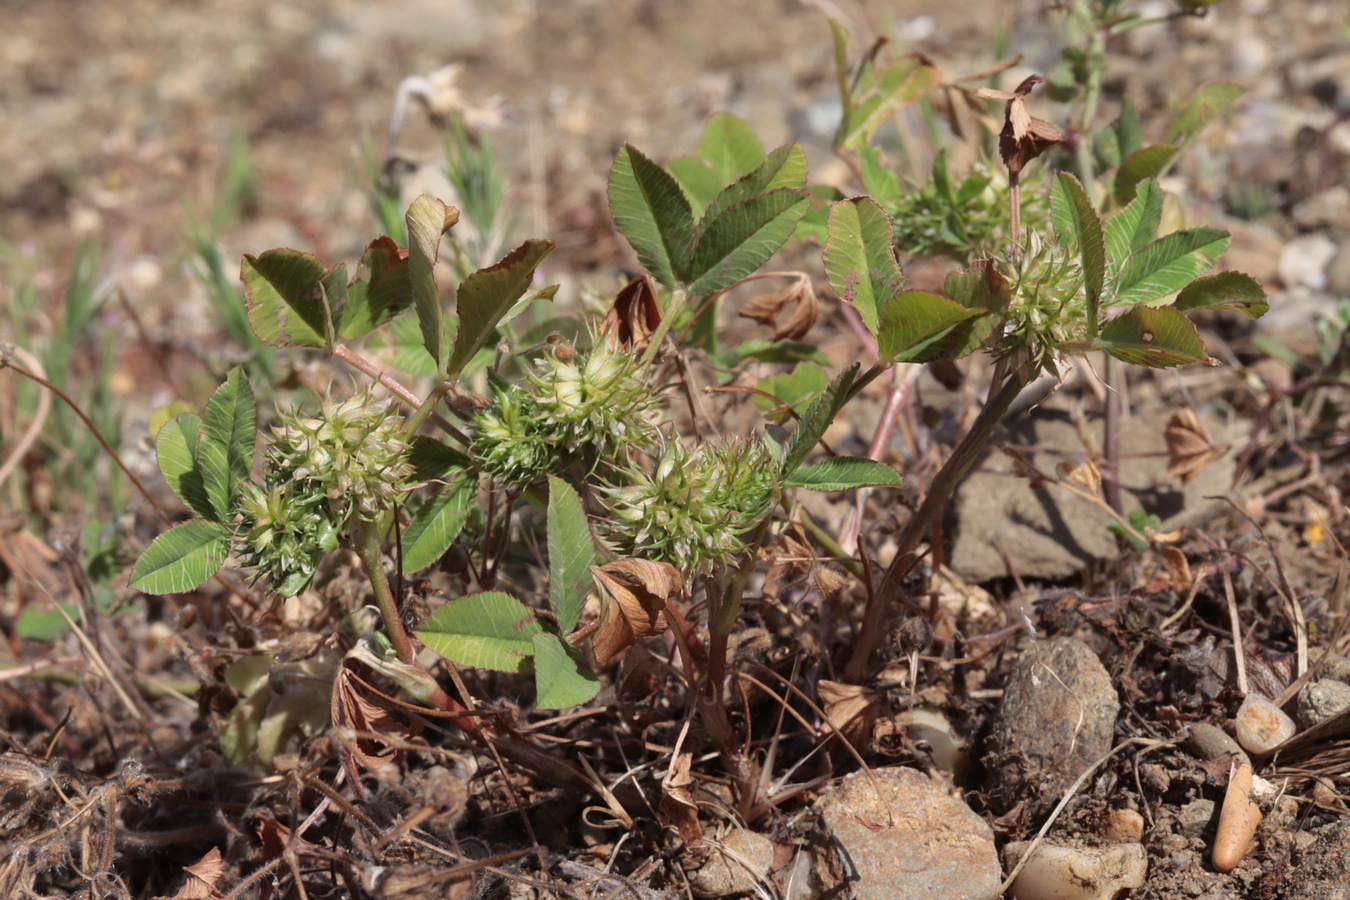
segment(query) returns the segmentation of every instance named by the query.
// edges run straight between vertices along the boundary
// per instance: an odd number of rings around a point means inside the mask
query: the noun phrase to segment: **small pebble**
[[[1145,822],[1143,816],[1137,811],[1130,809],[1118,809],[1108,815],[1104,824],[1102,835],[1105,840],[1115,843],[1139,843],[1143,836]]]
[[[1142,886],[1147,872],[1147,857],[1142,844],[1133,843],[1094,848],[1060,846],[1041,843],[1013,882],[1011,892],[1015,900],[1112,900],[1123,890]],[[1008,844],[1004,851],[1005,865],[1010,872],[1031,846],[1031,841]]]
[[[1310,728],[1339,714],[1350,707],[1350,685],[1340,681],[1325,678],[1317,682],[1305,684],[1298,694],[1298,721],[1304,729]]]
[[[730,830],[719,842],[709,841],[711,855],[701,867],[687,874],[689,888],[694,897],[710,899],[757,890],[765,881],[774,859],[774,845],[766,836],[744,829]]]
[[[1323,233],[1316,232],[1296,237],[1287,242],[1282,252],[1278,266],[1279,277],[1288,286],[1300,285],[1315,290],[1324,290],[1327,284],[1326,269],[1338,250],[1336,243]]]
[[[1264,753],[1277,747],[1296,733],[1297,727],[1292,719],[1267,699],[1255,694],[1248,694],[1238,712],[1235,722],[1236,738],[1243,748],[1252,753]]]
[[[1191,727],[1185,742],[1187,747],[1193,751],[1203,760],[1215,760],[1226,754],[1232,754],[1236,756],[1239,763],[1250,761],[1239,743],[1217,726],[1207,723],[1197,723]]]
[[[906,726],[909,738],[914,741],[923,741],[929,745],[934,763],[943,770],[954,773],[963,773],[969,764],[966,742],[955,734],[949,721],[942,712],[926,707],[917,707],[896,715],[896,721]]]
[[[1182,834],[1193,838],[1202,836],[1214,818],[1216,810],[1216,803],[1212,800],[1201,798],[1186,804],[1180,808],[1178,816],[1178,824]]]

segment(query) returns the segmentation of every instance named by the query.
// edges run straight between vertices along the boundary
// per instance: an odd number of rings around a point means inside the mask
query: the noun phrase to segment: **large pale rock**
[[[1001,871],[990,826],[961,801],[951,796],[922,772],[908,768],[893,768],[849,775],[818,802],[823,824],[836,843],[848,884],[857,900],[993,900],[999,896]]]

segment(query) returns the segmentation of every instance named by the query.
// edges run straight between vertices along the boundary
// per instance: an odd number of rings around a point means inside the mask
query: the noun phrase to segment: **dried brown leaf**
[[[1102,480],[1101,474],[1098,468],[1089,458],[1076,464],[1065,461],[1061,462],[1058,467],[1059,476],[1082,487],[1094,496],[1100,496]]]
[[[1020,173],[1027,163],[1036,158],[1051,146],[1063,140],[1063,135],[1055,125],[1044,120],[1032,117],[1027,109],[1025,99],[1035,85],[1045,81],[1040,75],[1033,75],[1026,78],[1012,93],[985,89],[976,92],[979,97],[1006,101],[1004,125],[1000,133],[1000,155],[1009,171],[1014,174]]]
[[[1168,451],[1169,462],[1165,475],[1165,479],[1180,478],[1183,485],[1188,484],[1201,469],[1223,454],[1226,448],[1213,445],[1194,411],[1187,407],[1173,413],[1165,427],[1164,435]]]
[[[606,339],[610,348],[615,350],[628,349],[639,355],[645,352],[652,337],[662,320],[662,313],[656,298],[654,282],[650,275],[644,274],[628,283],[618,294],[601,323],[600,332]]]
[[[378,768],[401,757],[401,752],[378,739],[375,735],[390,735],[405,739],[421,731],[421,721],[415,718],[405,721],[394,715],[389,709],[367,696],[354,672],[344,663],[335,680],[331,703],[332,722],[337,727],[350,729],[359,735],[346,746],[357,763],[368,769]]]
[[[593,638],[593,649],[599,665],[604,665],[639,639],[664,632],[666,625],[662,615],[666,602],[684,590],[684,582],[679,570],[670,564],[639,559],[622,559],[599,567],[591,566],[592,577],[599,588],[601,608],[598,627]]]
[[[802,273],[781,290],[758,295],[747,300],[740,308],[738,315],[775,328],[774,340],[802,340],[819,318],[820,310],[811,281]],[[792,305],[792,312],[780,326],[776,321],[788,305]]]
[[[662,794],[660,809],[676,826],[683,841],[688,842],[702,838],[702,831],[692,790],[693,781],[691,773],[692,753],[680,753],[674,757],[661,784]]]
[[[223,896],[216,889],[216,885],[224,875],[225,871],[221,851],[217,848],[211,848],[198,862],[184,868],[186,879],[184,884],[171,900],[214,900]]]
[[[865,686],[841,683],[822,679],[817,686],[817,693],[828,720],[825,727],[827,732],[833,732],[836,728],[849,743],[860,750],[866,748],[868,739],[872,736],[883,695]]]

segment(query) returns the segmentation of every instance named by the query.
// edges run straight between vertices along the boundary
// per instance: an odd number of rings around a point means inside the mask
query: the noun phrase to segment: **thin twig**
[[[1225,593],[1229,614],[1234,647],[1237,687],[1245,696],[1249,690],[1245,661],[1245,653],[1243,647],[1243,634],[1230,573],[1225,568],[1223,575]]]

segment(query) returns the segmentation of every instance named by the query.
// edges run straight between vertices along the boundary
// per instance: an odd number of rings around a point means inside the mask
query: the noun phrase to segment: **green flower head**
[[[628,555],[669,562],[690,573],[705,573],[746,549],[741,537],[771,513],[776,499],[774,468],[768,449],[758,440],[733,439],[700,445],[690,452],[678,439],[666,443],[650,474],[633,473],[628,484],[606,488],[606,502],[610,515],[604,524],[608,538]]]

